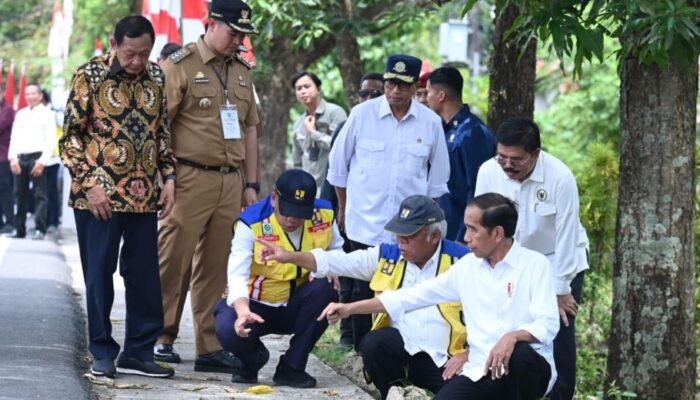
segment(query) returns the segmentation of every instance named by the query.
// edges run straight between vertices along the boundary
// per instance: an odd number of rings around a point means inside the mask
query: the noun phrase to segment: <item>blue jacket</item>
[[[448,224],[448,231],[446,239],[456,241],[463,241],[464,231],[463,217],[467,202],[474,197],[477,175],[480,165],[495,155],[495,138],[487,126],[476,116],[471,113],[469,106],[465,104],[461,110],[447,124],[443,123],[450,160],[450,177],[448,181],[449,193],[439,198],[439,204],[445,213]]]

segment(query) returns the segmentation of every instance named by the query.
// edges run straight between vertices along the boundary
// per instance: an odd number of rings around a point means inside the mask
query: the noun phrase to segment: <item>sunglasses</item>
[[[371,99],[379,97],[383,95],[383,91],[379,90],[376,89],[372,90],[363,89],[359,91],[358,92],[359,97],[363,98],[367,98],[369,97]]]

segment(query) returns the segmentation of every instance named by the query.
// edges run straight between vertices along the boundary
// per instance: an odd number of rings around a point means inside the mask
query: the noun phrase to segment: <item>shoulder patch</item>
[[[173,53],[169,56],[169,58],[173,63],[177,64],[192,54],[193,54],[193,51],[186,47],[182,47],[182,48]]]
[[[239,52],[236,52],[233,58],[240,62],[242,64],[248,69],[252,69],[252,67],[250,63],[241,56]]]

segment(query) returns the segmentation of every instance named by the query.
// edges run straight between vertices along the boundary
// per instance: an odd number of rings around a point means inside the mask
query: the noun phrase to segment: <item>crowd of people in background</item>
[[[566,165],[541,149],[539,128],[531,119],[513,116],[493,133],[463,100],[464,79],[458,69],[447,65],[425,72],[422,59],[406,54],[388,55],[384,71],[364,74],[360,82],[359,103],[349,110],[325,100],[322,81],[313,71],[299,71],[288,82],[303,110],[291,129],[293,168],[280,174],[270,195],[261,194],[258,138],[262,133],[253,72],[241,53],[246,35],[256,34],[251,7],[243,1],[213,0],[205,34],[194,44],[166,44],[156,64],[147,60],[154,43],[153,27],[145,17],[127,17],[118,22],[110,39],[111,51],[88,61],[74,73],[64,119],[36,83],[26,86],[27,107],[15,112],[0,100],[0,231],[15,238],[27,237],[26,217],[29,211],[35,220],[32,239],[41,240],[60,223],[61,195],[58,156],[71,175],[68,204],[73,208],[85,281],[92,374],[114,377],[119,373],[168,378],[174,370],[161,362],[181,363],[176,347],[185,300],[190,295],[195,331],[195,371],[230,373],[234,382],[255,383],[270,354],[261,338],[269,334],[292,334],[289,347],[278,361],[273,382],[299,388],[315,387],[317,380],[305,370],[309,354],[329,324],[341,320],[340,346],[352,347],[363,358],[365,374],[385,399],[391,386],[409,383],[431,390],[438,398],[571,399],[575,390],[576,354],[574,327],[587,260],[588,239],[580,222],[576,181]],[[126,283],[126,336],[122,347],[112,339],[110,315],[114,294],[112,276],[118,268]]]

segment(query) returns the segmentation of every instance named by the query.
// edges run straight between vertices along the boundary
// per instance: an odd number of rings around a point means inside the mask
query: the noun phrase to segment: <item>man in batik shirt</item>
[[[163,328],[163,316],[157,250],[157,210],[161,208],[160,218],[166,217],[173,205],[175,173],[166,113],[166,102],[163,94],[164,75],[157,65],[148,61],[154,41],[154,30],[149,21],[139,16],[131,16],[118,21],[110,42],[112,49],[108,54],[96,57],[78,68],[73,78],[64,124],[64,135],[60,141],[61,157],[72,177],[69,205],[74,209],[83,273],[85,280],[89,330],[89,349],[93,356],[92,374],[114,377],[116,372],[156,377],[171,377],[173,370],[153,362],[153,347]],[[111,336],[110,312],[114,295],[112,278],[118,259],[126,290],[126,330],[123,352]]]

